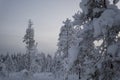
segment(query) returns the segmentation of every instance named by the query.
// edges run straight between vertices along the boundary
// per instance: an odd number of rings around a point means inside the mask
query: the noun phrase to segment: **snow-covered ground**
[[[50,73],[37,73],[32,76],[28,76],[24,73],[19,72],[17,73],[12,73],[8,76],[10,77],[2,77],[1,75],[0,80],[55,80],[52,74]]]
[[[16,72],[18,73],[12,73],[8,76],[10,77],[4,77],[0,76],[0,80],[63,80],[63,76],[57,78],[56,79],[52,73],[37,73],[32,76],[26,76],[26,74],[21,72]],[[69,76],[68,80],[78,80],[77,77],[78,76],[73,75],[69,75]]]

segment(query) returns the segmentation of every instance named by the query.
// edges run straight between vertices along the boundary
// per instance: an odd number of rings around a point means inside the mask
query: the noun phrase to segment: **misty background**
[[[1,53],[12,52],[25,52],[25,45],[22,41],[25,34],[26,29],[28,26],[28,20],[31,19],[34,25],[33,26],[35,30],[35,39],[37,43],[38,41],[38,50],[41,52],[49,53],[53,55],[57,48],[58,37],[61,25],[63,20],[66,20],[66,18],[71,18],[71,14],[72,15],[79,10],[79,4],[80,0],[0,0],[0,55]]]

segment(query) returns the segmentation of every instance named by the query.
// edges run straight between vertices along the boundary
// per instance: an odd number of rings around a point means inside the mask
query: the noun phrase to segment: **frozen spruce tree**
[[[69,49],[74,45],[75,45],[74,41],[75,37],[75,33],[76,33],[74,28],[73,25],[72,21],[71,20],[67,18],[66,21],[63,22],[64,25],[62,26],[60,32],[59,37],[58,41],[59,39],[58,45],[58,49],[55,55],[55,57],[56,57],[58,58],[54,60],[56,60],[56,66],[57,72],[59,69],[59,73],[58,74],[63,72],[63,73],[67,73],[65,72],[64,71],[68,68],[64,67],[68,62],[67,58],[68,58],[69,53]]]
[[[93,66],[94,64],[97,60],[97,56],[98,56],[96,52],[95,54],[94,47],[94,38],[93,33],[94,35],[93,21],[92,23],[93,18],[95,18],[99,17],[104,7],[99,9],[100,6],[102,6],[102,3],[101,5],[99,4],[98,8],[99,10],[97,12],[93,10],[97,8],[96,5],[98,5],[98,2],[97,2],[93,0],[82,0],[80,4],[81,8],[82,8],[82,12],[80,14],[79,12],[77,13],[73,16],[74,20],[73,23],[75,24],[72,26],[76,26],[78,30],[78,32],[76,34],[76,39],[77,37],[79,41],[78,42],[79,45],[77,45],[73,47],[70,48],[69,53],[69,59],[68,57],[69,62],[66,76],[68,73],[68,72],[72,67],[75,63],[76,61],[78,65],[79,63],[79,79],[84,80],[88,80],[92,79],[93,76],[91,75],[94,75],[95,66]],[[65,79],[67,80],[67,75]],[[71,58],[73,59],[70,59]]]
[[[38,63],[40,67],[39,71],[41,72],[45,72],[46,70],[46,58],[45,53],[42,52],[38,57]]]
[[[49,53],[46,58],[47,68],[47,72],[52,72],[52,63],[53,65],[52,61],[53,63],[52,57]]]
[[[74,32],[74,29],[73,29],[71,20],[67,18],[66,21],[63,22],[64,25],[61,27],[61,30],[59,36],[58,49],[59,53],[61,53],[61,54],[64,58],[68,56],[68,49],[71,47],[72,43],[73,36]]]
[[[103,55],[101,59],[102,59],[101,63],[100,74],[99,79],[104,80],[118,80],[120,75],[120,68],[117,67],[120,66],[119,62],[120,60],[120,55],[119,57],[120,51],[120,35],[119,37],[120,33],[120,11],[117,6],[116,3],[119,1],[117,0],[105,0],[106,2],[105,4],[106,6],[104,10],[99,18],[95,18],[93,23],[94,29],[94,37],[98,40],[102,40],[102,42],[100,46],[99,47],[99,52]],[[110,5],[109,1],[113,1]]]
[[[78,63],[80,66],[79,79],[84,80],[98,80],[98,75],[99,77],[98,73],[99,73],[97,66],[96,66],[98,61],[100,58],[100,54],[97,52],[100,52],[96,50],[94,44],[95,39],[94,34],[94,26],[93,28],[94,19],[99,18],[104,10],[105,10],[107,1],[103,0],[82,0],[80,3],[80,7],[82,10],[82,11],[79,16],[80,16],[78,20],[77,21],[75,16],[74,19],[75,22],[80,21],[74,25],[79,25],[80,29],[77,34],[77,38],[81,38],[81,41],[79,43],[79,51],[78,56],[79,54],[77,61],[78,59]],[[98,26],[97,24],[96,26]]]
[[[82,8],[82,12],[80,12],[76,13],[73,17],[74,18],[73,25],[73,26],[78,27],[75,29],[78,29],[76,34],[76,38],[78,38],[74,40],[80,39],[78,42],[79,45],[76,45],[76,47],[73,47],[69,48],[68,53],[68,65],[66,74],[65,79],[66,80],[68,79],[67,76],[68,75],[70,70],[76,62],[79,64],[79,79],[82,80],[118,80],[120,75],[119,67],[117,66],[120,66],[119,62],[120,60],[119,53],[120,55],[120,26],[120,10],[118,9],[116,3],[117,5],[118,0],[81,0],[80,5],[81,10]],[[101,41],[101,42],[100,46],[99,44],[94,42],[98,42]],[[77,54],[77,58],[76,56]],[[72,55],[73,54],[75,55]]]
[[[117,71],[119,64],[118,56],[119,54],[119,35],[118,37],[120,30],[119,24],[120,18],[120,11],[115,4],[119,1],[113,0],[113,1],[110,5],[110,1],[112,0],[82,0],[80,4],[81,7],[86,20],[85,23],[83,20],[83,28],[78,34],[78,36],[82,37],[83,41],[81,42],[80,43],[80,57],[83,58],[84,61],[80,62],[81,66],[81,70],[83,71],[81,74],[82,77],[80,78],[83,80],[91,80],[89,79],[96,80],[118,80],[119,78],[120,71],[119,70]],[[96,48],[93,45],[94,41],[98,41],[101,40],[102,42],[100,46],[99,45],[96,52]],[[97,45],[97,44],[98,43],[94,44]]]
[[[35,63],[35,57],[36,49],[37,45],[35,44],[34,35],[34,29],[32,28],[33,22],[32,24],[31,20],[29,20],[28,28],[26,30],[26,34],[25,34],[23,42],[27,44],[26,45],[27,51],[26,50],[27,58],[27,70],[31,72],[36,72],[34,71]]]
[[[5,63],[6,68],[5,68],[7,72],[8,76],[9,76],[10,73],[15,72],[15,66],[12,58],[9,54],[8,56],[4,63]]]
[[[54,57],[53,60],[53,68],[52,66],[53,70],[52,73],[54,74],[55,78],[59,78],[62,74],[63,77],[64,73],[63,75],[63,68],[64,70],[63,65],[62,59],[63,60],[61,55],[62,54],[58,52],[60,51],[56,52]]]

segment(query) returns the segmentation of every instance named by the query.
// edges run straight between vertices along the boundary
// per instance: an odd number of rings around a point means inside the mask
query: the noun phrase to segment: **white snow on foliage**
[[[72,63],[76,60],[77,57],[79,52],[79,47],[74,46],[69,49],[69,53],[68,58],[70,59],[69,62]]]
[[[79,51],[79,47],[75,46],[74,46],[70,48],[68,52],[69,52],[68,58],[67,58],[63,61],[67,61],[64,63],[64,65],[68,72],[69,70],[72,66],[74,62],[77,58]]]
[[[88,13],[88,9],[87,5],[89,1],[90,0],[84,0],[84,2],[83,0],[81,4],[80,2],[80,7],[86,15]]]
[[[114,25],[119,25],[120,19],[120,14],[119,16],[120,12],[115,9],[109,9],[105,10],[102,14],[101,17],[97,18],[96,17],[93,21],[94,31],[94,37],[97,37],[102,34],[106,33],[107,30],[105,29],[108,29],[112,27]]]

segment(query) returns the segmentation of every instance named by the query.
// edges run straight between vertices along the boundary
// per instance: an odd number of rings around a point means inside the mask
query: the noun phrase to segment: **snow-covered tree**
[[[38,63],[38,69],[39,67],[38,72],[45,72],[47,67],[46,64],[47,66],[46,62],[46,58],[45,53],[41,52],[43,53],[37,54],[36,61],[37,65]]]
[[[27,55],[28,62],[27,63],[28,67],[28,71],[32,71],[34,70],[30,70],[34,68],[31,67],[36,66],[34,64],[35,60],[35,56],[36,50],[37,45],[35,44],[34,35],[34,28],[33,30],[32,26],[33,25],[30,19],[29,21],[28,28],[26,30],[26,34],[25,34],[23,42],[26,43],[27,53],[26,51]]]
[[[112,77],[111,79],[113,79],[113,75],[110,73],[110,74],[107,72],[103,72],[105,71],[107,67],[103,68],[104,65],[110,62],[110,61],[105,61],[110,58],[108,57],[111,56],[113,57],[113,53],[115,58],[115,53],[117,56],[119,52],[118,48],[119,42],[118,35],[120,31],[119,24],[119,12],[120,12],[116,5],[115,5],[118,1],[113,0],[113,2],[111,5],[110,1],[112,0],[81,0],[80,5],[81,9],[82,7],[82,12],[80,12],[76,13],[73,17],[74,18],[73,25],[74,26],[78,29],[76,34],[76,38],[78,38],[74,41],[79,40],[78,43],[80,45],[76,45],[76,48],[75,47],[71,47],[68,51],[68,59],[67,59],[69,67],[68,66],[67,75],[70,68],[75,64],[76,60],[80,66],[80,70],[81,80],[88,80],[92,79],[97,80],[111,80],[106,77]],[[103,41],[100,46],[96,47],[96,44],[98,43],[94,43],[95,41],[99,41],[99,40]],[[71,58],[75,58],[74,60],[70,59],[71,57],[70,57],[74,52],[74,56],[78,55],[77,56],[76,58],[74,57]],[[108,53],[112,53],[110,54],[108,56]],[[76,50],[74,50],[77,49],[78,47],[78,51]],[[103,71],[102,73],[102,69],[104,69]],[[101,77],[101,75],[105,75]],[[114,50],[110,50],[113,49],[114,47]],[[107,65],[107,66],[111,67],[108,65]],[[119,72],[118,70],[118,72],[117,75]],[[119,65],[118,63],[117,65]],[[103,66],[100,66],[101,65]]]
[[[49,53],[46,58],[47,64],[47,72],[52,72],[52,70],[53,62],[52,57]]]
[[[119,65],[118,61],[120,60],[118,60],[119,56],[118,57],[119,53],[119,35],[118,37],[120,30],[120,26],[119,28],[120,24],[119,22],[120,20],[120,11],[115,4],[118,2],[114,0],[113,0],[113,4],[110,4],[106,2],[106,4],[109,4],[99,18],[94,19],[94,23],[93,21],[94,27],[94,37],[98,39],[96,40],[101,40],[103,41],[101,45],[100,47],[99,45],[99,51],[103,56],[102,66],[101,71],[101,79],[104,80],[114,80],[119,79],[119,77],[120,75],[118,75],[120,72],[119,70],[117,71]]]
[[[30,54],[30,52],[33,48],[35,44],[34,35],[34,28],[33,30],[32,26],[33,25],[30,19],[29,21],[28,28],[26,30],[26,34],[25,34],[23,42],[27,43],[26,44],[26,46],[29,52]]]
[[[53,70],[52,72],[55,76],[55,78],[60,77],[62,75],[63,76],[64,75],[63,72],[64,67],[63,64],[62,60],[63,62],[63,60],[60,52],[58,50],[55,54],[55,55],[53,59],[53,68],[52,66]]]
[[[12,72],[15,72],[15,66],[13,61],[10,55],[9,55],[4,63],[5,63],[6,69],[6,70],[8,74]]]
[[[0,63],[0,77],[4,77],[8,76],[8,71],[7,71],[5,63],[1,62]]]
[[[61,54],[62,55],[64,56],[62,57],[67,57],[68,55],[68,50],[72,44],[72,40],[75,38],[73,38],[74,30],[70,19],[67,18],[66,21],[63,22],[64,24],[61,28],[59,36],[58,49],[58,50]]]
[[[81,66],[81,70],[83,70],[82,74],[81,72],[82,80],[86,79],[105,80],[113,80],[116,79],[114,78],[119,79],[114,76],[117,76],[118,78],[119,71],[116,73],[114,73],[117,68],[119,68],[116,66],[120,65],[116,62],[111,60],[113,60],[117,58],[116,55],[119,54],[118,48],[119,42],[118,37],[117,37],[120,31],[119,24],[120,17],[119,12],[120,12],[116,5],[115,4],[111,4],[110,5],[109,0],[82,0],[82,2],[80,4],[81,7],[85,16],[87,17],[86,20],[88,22],[84,22],[83,27],[83,29],[78,32],[79,38],[80,36],[83,40],[80,43],[80,47],[79,45],[80,51],[80,60],[81,58],[85,61],[80,62]],[[98,41],[101,40],[103,41],[97,50],[96,52],[96,50],[93,43],[94,41]],[[116,64],[113,64],[114,63]],[[103,66],[100,66],[101,65]]]

